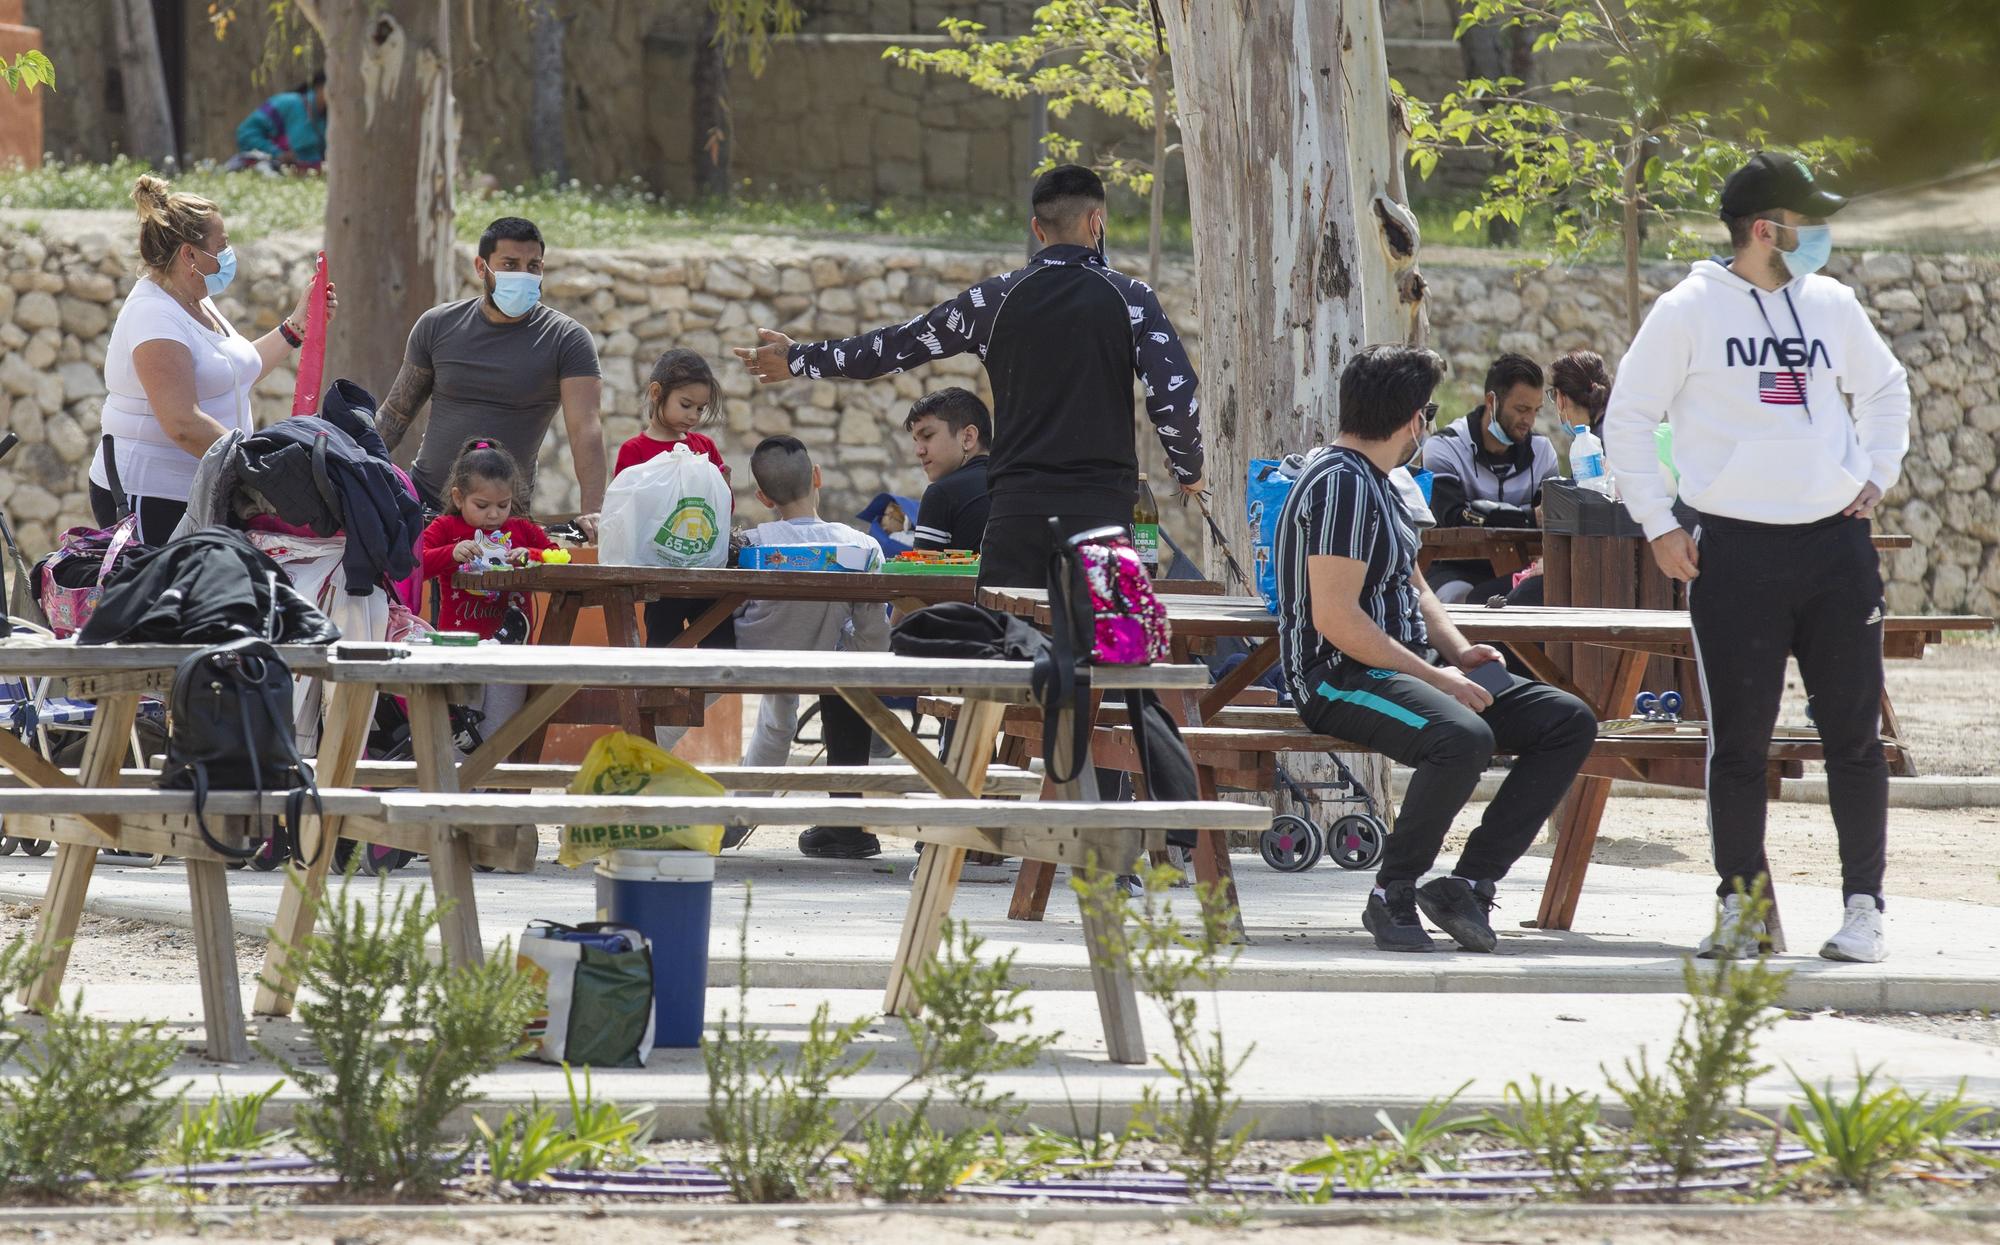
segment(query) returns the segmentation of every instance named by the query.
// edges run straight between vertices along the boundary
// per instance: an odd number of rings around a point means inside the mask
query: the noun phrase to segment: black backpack
[[[311,867],[302,855],[299,826],[308,796],[321,816],[323,808],[311,768],[297,753],[294,729],[293,681],[288,666],[269,639],[245,637],[201,649],[180,662],[169,694],[170,730],[160,788],[193,790],[196,826],[211,850],[238,860],[258,855],[258,847],[237,848],[218,841],[205,823],[204,806],[210,790],[288,791],[285,814],[272,827],[272,858]]]

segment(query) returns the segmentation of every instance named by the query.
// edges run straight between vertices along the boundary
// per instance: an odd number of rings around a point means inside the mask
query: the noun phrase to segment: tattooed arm
[[[381,405],[377,418],[378,431],[391,452],[397,448],[418,413],[432,394],[434,375],[431,369],[405,361],[398,373],[387,397]]]

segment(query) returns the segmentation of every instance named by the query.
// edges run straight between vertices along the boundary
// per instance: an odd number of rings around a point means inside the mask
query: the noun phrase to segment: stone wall
[[[833,240],[801,242],[746,237],[618,252],[553,252],[545,292],[550,303],[578,317],[597,337],[605,373],[604,434],[613,448],[640,429],[640,391],[654,357],[673,346],[697,349],[715,365],[724,390],[710,430],[731,462],[742,465],[763,435],[794,432],[812,448],[826,478],[826,515],[850,516],[879,489],[917,496],[924,486],[899,425],[909,402],[930,388],[961,383],[991,397],[977,360],[965,356],[875,383],[799,382],[758,389],[727,354],[765,324],[802,338],[842,335],[916,315],[987,273],[1019,262],[1014,250],[944,251]],[[1882,512],[1881,529],[1912,534],[1915,547],[1885,554],[1890,604],[1896,610],[2000,612],[2000,478],[1993,444],[2000,414],[2000,262],[1869,253],[1838,256],[1832,272],[1855,284],[1910,372],[1917,413],[1912,453]],[[135,267],[125,217],[72,217],[30,232],[18,221],[0,222],[0,422],[26,442],[0,469],[0,502],[30,552],[41,552],[64,526],[89,521],[83,471],[97,436],[104,344]],[[1469,407],[1493,354],[1511,348],[1545,360],[1577,345],[1597,349],[1616,365],[1626,345],[1618,272],[1602,269],[1526,271],[1484,257],[1459,254],[1424,265],[1432,290],[1433,339],[1453,367],[1442,401],[1450,415]],[[221,305],[245,333],[265,332],[294,302],[307,277],[313,239],[283,237],[239,247],[241,276]],[[577,504],[569,455],[559,422],[542,458],[538,511],[557,514]],[[1199,360],[1191,271],[1174,260],[1162,278],[1162,298]],[[284,417],[294,378],[281,370],[259,387],[260,419]],[[741,516],[759,516],[746,469],[734,472]],[[1648,299],[1675,280],[1676,269],[1660,264],[1644,272]],[[1188,512],[1168,504],[1163,514],[1176,538],[1195,538]],[[1141,446],[1155,481],[1166,477],[1156,444],[1148,436]]]

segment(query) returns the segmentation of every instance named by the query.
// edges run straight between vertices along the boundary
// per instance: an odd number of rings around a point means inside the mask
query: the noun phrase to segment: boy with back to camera
[[[880,569],[881,549],[870,535],[845,524],[821,520],[817,508],[821,476],[805,445],[793,436],[766,437],[752,453],[750,465],[758,500],[777,516],[741,534],[746,545],[836,544],[867,550],[868,570]],[[741,607],[735,618],[736,644],[741,649],[886,652],[889,646],[886,608],[880,603],[751,600]],[[760,768],[787,764],[797,723],[797,695],[768,693],[761,698],[758,722],[743,764]],[[858,714],[839,694],[820,696],[820,717],[828,765],[868,765],[873,732]],[[801,833],[798,846],[803,856],[838,859],[864,859],[880,854],[880,840],[859,826],[815,826]]]

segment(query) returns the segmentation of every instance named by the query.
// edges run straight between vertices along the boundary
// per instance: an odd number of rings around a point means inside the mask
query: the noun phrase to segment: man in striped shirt
[[[1362,921],[1381,950],[1423,952],[1435,949],[1418,909],[1466,951],[1493,951],[1497,941],[1489,916],[1498,882],[1524,853],[1571,783],[1596,738],[1595,716],[1578,698],[1506,672],[1498,650],[1466,641],[1416,568],[1417,533],[1388,473],[1416,459],[1437,408],[1430,398],[1443,372],[1443,359],[1428,350],[1378,344],[1350,359],[1340,378],[1340,436],[1309,459],[1280,512],[1275,546],[1282,672],[1301,716],[1309,728],[1385,754],[1414,770]],[[1419,885],[1496,749],[1517,757],[1450,875]]]

